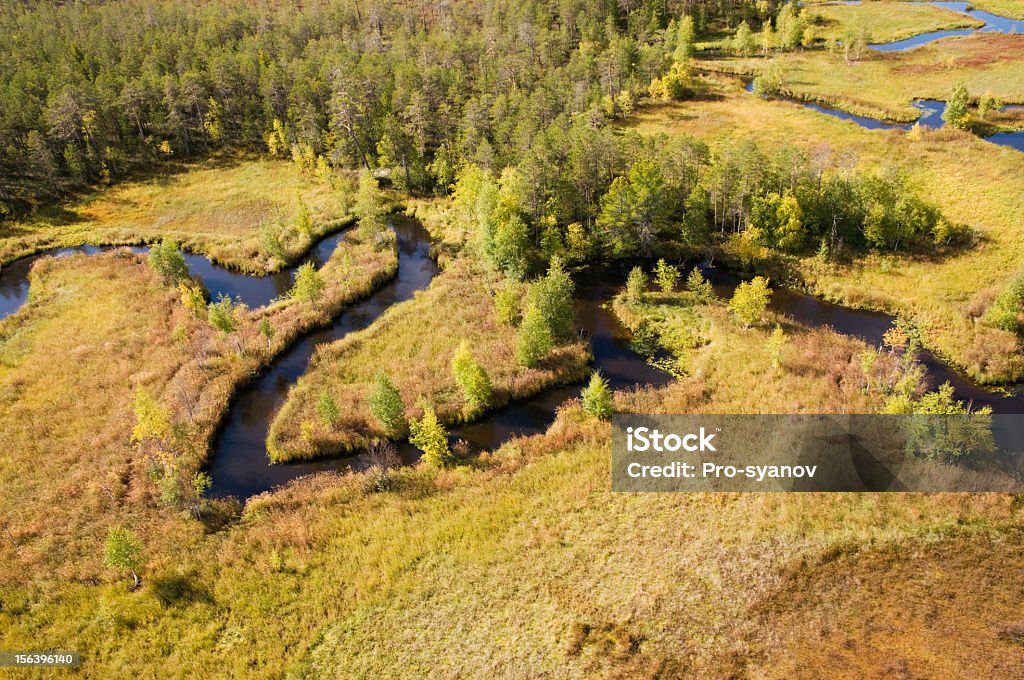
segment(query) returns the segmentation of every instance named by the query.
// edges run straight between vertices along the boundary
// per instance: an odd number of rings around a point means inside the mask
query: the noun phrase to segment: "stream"
[[[902,40],[886,43],[874,44],[870,45],[871,49],[884,52],[896,52],[909,50],[944,38],[968,36],[977,33],[1002,33],[1007,34],[1024,33],[1024,20],[1017,20],[992,14],[987,12],[971,8],[969,2],[951,1],[937,1],[933,2],[916,2],[910,4],[922,4],[942,8],[974,19],[983,21],[984,25],[978,28],[943,30],[927,32]]]
[[[893,123],[874,118],[858,115],[816,103],[803,101],[795,98],[776,95],[775,98],[783,99],[820,113],[844,120],[853,122],[862,127],[871,130],[887,129],[911,130],[916,124],[926,128],[941,128],[944,124],[942,117],[946,105],[944,101],[915,99],[911,104],[922,113],[913,123]],[[1014,132],[1000,132],[981,138],[991,143],[1024,151],[1024,130]],[[752,80],[743,87],[749,93],[753,93],[754,87]],[[1020,105],[1006,105],[1000,110],[1016,109]]]
[[[245,499],[305,475],[328,470],[364,469],[371,464],[365,453],[293,464],[270,465],[265,444],[269,424],[291,387],[306,370],[317,345],[335,341],[350,332],[366,328],[392,305],[408,299],[428,285],[439,270],[430,256],[430,239],[425,229],[414,219],[394,215],[391,222],[398,239],[399,265],[396,277],[361,301],[340,312],[329,327],[306,334],[278,356],[265,371],[236,393],[213,443],[208,467],[213,479],[212,495]],[[577,329],[583,338],[590,340],[596,368],[619,390],[647,385],[663,386],[673,378],[652,366],[631,350],[631,335],[604,305],[620,288],[626,272],[620,267],[596,266],[576,276]],[[555,387],[493,411],[480,420],[451,428],[451,441],[465,440],[473,450],[491,450],[514,436],[542,433],[554,420],[558,406],[580,394],[581,384]],[[857,336],[874,345],[881,344],[882,334],[893,324],[893,316],[847,308],[790,290],[775,288],[771,308],[809,326],[829,326],[842,333]],[[201,255],[186,255],[192,275],[199,274],[214,296],[220,293],[238,297],[254,308],[285,294],[291,286],[295,266],[272,276],[252,276],[220,268]],[[920,352],[930,386],[950,381],[958,399],[972,401],[975,406],[990,405],[998,413],[1024,413],[1024,396],[1005,396],[982,388],[949,368],[927,351]],[[18,261],[0,271],[0,314],[16,311],[27,297],[29,268],[39,257],[102,252],[109,247],[84,246],[54,251]],[[730,296],[739,279],[723,269],[705,269],[721,297]],[[324,264],[343,235],[339,233],[322,239],[304,260]],[[406,463],[414,462],[420,454],[410,444],[398,444],[400,458]],[[134,246],[131,251],[143,254],[147,248]]]

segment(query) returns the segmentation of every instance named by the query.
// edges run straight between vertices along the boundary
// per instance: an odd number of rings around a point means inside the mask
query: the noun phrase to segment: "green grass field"
[[[319,236],[336,229],[350,220],[348,179],[338,176],[329,183],[300,173],[293,164],[284,161],[260,160],[238,162],[212,161],[186,167],[183,171],[119,185],[85,198],[61,210],[45,212],[31,220],[0,226],[0,263],[47,249],[83,244],[134,244],[172,237],[190,251],[199,252],[226,266],[258,273],[276,269],[283,263],[267,256],[261,247],[260,228],[264,222],[275,220],[291,225],[304,203],[312,218],[313,228],[308,237],[297,237],[286,249],[285,260],[294,259]]]

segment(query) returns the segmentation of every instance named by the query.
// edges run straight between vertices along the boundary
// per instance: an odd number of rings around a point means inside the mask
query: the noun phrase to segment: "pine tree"
[[[670,265],[663,259],[659,259],[656,265],[655,272],[656,281],[662,292],[667,294],[673,292],[680,277],[680,271],[675,267]]]
[[[714,290],[712,284],[705,279],[698,267],[694,267],[688,276],[686,284],[686,288],[700,300],[705,301],[711,301],[714,297]]]
[[[446,430],[439,420],[433,407],[425,406],[422,418],[411,423],[410,442],[423,452],[422,460],[435,467],[445,467],[453,463],[455,459],[448,446],[448,435]]]
[[[307,262],[298,268],[290,295],[294,298],[301,301],[316,303],[319,299],[325,287],[325,283],[322,276],[312,262]]]
[[[607,381],[596,370],[592,375],[589,383],[582,393],[582,406],[584,411],[599,419],[606,420],[612,415],[612,396]]]
[[[301,234],[308,238],[312,237],[314,226],[312,216],[306,204],[300,197],[299,200],[299,207],[296,216],[296,227]]]
[[[943,112],[942,117],[945,122],[956,128],[965,129],[968,127],[970,119],[969,110],[969,94],[964,82],[959,82],[955,86]]]
[[[384,371],[379,371],[375,377],[374,388],[370,398],[370,406],[371,414],[385,434],[392,439],[397,439],[403,437],[406,431],[405,407],[398,389]]]
[[[106,566],[121,572],[128,572],[132,578],[132,590],[137,589],[142,584],[138,573],[141,569],[141,555],[142,547],[138,540],[130,530],[119,527],[112,527],[108,532],[105,547],[104,562]]]
[[[685,14],[680,21],[677,30],[675,47],[672,56],[673,61],[679,63],[684,63],[688,61],[693,54],[695,33],[694,22],[691,16]]]
[[[275,331],[268,317],[263,317],[260,322],[259,329],[261,335],[266,339],[267,343],[268,352],[273,348],[271,343],[272,339],[275,334]]]
[[[360,172],[354,210],[356,216],[359,222],[358,232],[365,239],[372,239],[386,229],[385,216],[387,212],[376,178],[367,170]]]

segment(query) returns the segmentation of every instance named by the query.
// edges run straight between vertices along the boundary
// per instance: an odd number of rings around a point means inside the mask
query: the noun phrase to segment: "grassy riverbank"
[[[0,546],[0,581],[11,584],[53,579],[95,579],[102,573],[100,544],[109,525],[128,521],[148,543],[170,557],[175,541],[199,540],[203,525],[185,520],[182,511],[164,505],[162,488],[151,478],[152,466],[130,441],[134,425],[133,395],[142,388],[167,410],[170,422],[183,433],[175,455],[175,467],[185,479],[203,465],[211,438],[238,386],[248,380],[300,334],[328,321],[332,315],[394,274],[398,263],[393,242],[381,250],[348,236],[321,270],[326,285],[318,304],[287,299],[258,310],[238,309],[236,331],[227,336],[217,332],[202,318],[192,318],[182,304],[178,290],[163,284],[141,258],[123,251],[40,261],[32,272],[31,300],[23,309],[0,322],[0,447],[0,525],[8,534]],[[265,318],[274,332],[269,343],[258,330]]]
[[[408,418],[420,416],[419,400],[425,399],[433,405],[442,420],[449,423],[465,420],[464,399],[452,374],[451,360],[463,339],[489,376],[494,388],[491,408],[531,395],[553,385],[582,379],[587,373],[588,347],[578,340],[556,348],[537,368],[529,369],[519,365],[515,359],[516,329],[497,322],[492,292],[500,280],[468,258],[452,260],[447,269],[436,278],[428,290],[386,311],[371,327],[319,348],[310,368],[301,378],[273,421],[267,447],[275,461],[302,459],[364,447],[382,432],[370,414],[369,401],[376,372],[384,370],[402,394]],[[338,422],[326,423],[316,413],[316,404],[324,393],[346,408]]]
[[[1008,102],[1024,102],[1024,74],[1018,65],[1024,54],[1024,36],[980,33],[966,37],[937,41],[909,51],[884,53],[867,50],[861,60],[847,63],[842,53],[832,54],[822,50],[798,51],[778,54],[768,57],[705,59],[694,62],[698,68],[753,77],[774,68],[781,75],[783,91],[796,98],[823,103],[859,115],[908,122],[916,119],[920,112],[912,106],[913,99],[931,99],[946,100],[957,83],[964,82],[974,98],[989,94]]]
[[[390,492],[369,494],[360,477],[321,476],[252,501],[239,525],[209,536],[196,533],[173,547],[147,541],[143,589],[131,594],[122,582],[55,581],[46,594],[5,586],[0,624],[8,645],[57,644],[72,640],[83,653],[86,678],[155,673],[168,667],[188,668],[191,676],[301,677],[368,676],[450,675],[512,677],[545,673],[570,678],[606,676],[815,677],[834,673],[839,658],[851,677],[884,675],[899,667],[909,674],[1005,676],[1024,661],[1024,649],[1015,640],[1021,625],[1021,511],[1009,496],[908,494],[609,494],[608,428],[570,406],[546,435],[510,443],[478,465],[440,473],[421,467],[396,472]],[[963,644],[946,645],[954,634]]]
[[[350,222],[348,180],[338,175],[332,183],[301,174],[292,162],[266,160],[248,161],[209,161],[188,166],[179,172],[160,175],[144,181],[124,183],[82,199],[66,208],[43,211],[36,218],[21,222],[0,224],[0,264],[43,250],[86,243],[122,245],[150,242],[167,237],[177,240],[185,249],[204,254],[219,264],[256,274],[271,271],[299,256],[321,236]],[[270,256],[261,242],[261,226],[277,223],[295,231],[293,238],[284,240],[281,257]],[[298,220],[303,206],[311,218],[308,234],[299,228]]]
[[[872,43],[892,42],[934,31],[981,27],[984,22],[947,9],[925,4],[911,4],[903,2],[891,2],[883,0],[865,2],[855,5],[840,4],[820,5],[809,5],[809,11],[812,17],[820,17],[824,20],[823,25],[815,25],[814,35],[819,38],[841,40],[848,28],[863,28]]]
[[[857,307],[877,309],[901,316],[920,327],[925,343],[978,379],[989,381],[1015,380],[1024,374],[1018,340],[1013,334],[984,326],[977,319],[995,295],[1004,288],[1019,267],[1019,254],[1024,248],[1024,235],[1019,218],[1024,206],[1024,154],[988,143],[968,133],[944,130],[912,135],[898,131],[873,131],[784,101],[763,101],[743,92],[738,83],[722,85],[723,98],[716,101],[646,108],[634,120],[634,128],[645,134],[690,134],[713,142],[729,135],[755,138],[767,148],[795,143],[810,153],[818,148],[852,152],[857,164],[866,168],[894,167],[906,174],[912,186],[937,204],[948,219],[970,225],[983,236],[975,246],[938,259],[878,253],[862,257],[851,263],[824,263],[816,258],[793,258],[788,261],[796,285],[831,300]]]

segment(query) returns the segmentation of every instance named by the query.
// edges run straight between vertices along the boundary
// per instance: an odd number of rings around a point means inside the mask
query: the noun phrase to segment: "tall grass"
[[[365,447],[373,439],[384,435],[368,409],[375,374],[383,369],[402,393],[408,417],[418,417],[422,398],[433,404],[443,422],[459,422],[480,413],[467,414],[465,401],[452,374],[451,360],[461,341],[466,340],[474,356],[488,374],[495,390],[488,408],[498,407],[514,399],[527,397],[553,385],[583,379],[590,350],[580,340],[558,347],[535,370],[519,366],[515,359],[516,329],[497,322],[491,290],[498,283],[495,277],[466,257],[452,260],[446,270],[436,278],[428,290],[386,311],[371,327],[319,348],[306,374],[301,377],[274,420],[268,436],[268,448],[274,461],[301,459]],[[316,403],[324,391],[345,408],[342,418],[327,424],[317,416]]]
[[[183,172],[120,185],[85,198],[61,211],[44,212],[32,220],[0,227],[0,264],[44,250],[86,243],[98,245],[133,245],[169,237],[179,242],[187,250],[203,253],[219,264],[247,272],[264,273],[300,256],[317,238],[350,222],[349,180],[339,174],[326,181],[304,175],[293,164],[282,161],[259,160],[241,162],[225,167],[217,161],[187,167]],[[286,244],[284,260],[267,255],[260,238],[261,225],[278,222],[294,229],[302,204],[313,218],[310,233],[296,233]]]
[[[172,421],[184,428],[188,445],[181,450],[176,464],[186,478],[204,463],[210,442],[235,390],[302,333],[326,322],[344,306],[367,293],[396,272],[397,258],[393,240],[381,249],[348,236],[321,271],[327,285],[317,304],[288,299],[258,310],[240,309],[237,337],[243,353],[237,354],[235,340],[215,332],[204,318],[192,319],[180,302],[178,292],[163,285],[141,258],[123,251],[40,261],[32,271],[32,302],[0,323],[0,394],[6,395],[0,408],[0,523],[9,535],[0,548],[0,581],[10,583],[39,578],[57,569],[61,578],[96,578],[102,571],[95,546],[107,524],[122,520],[138,526],[142,539],[163,544],[162,532],[179,537],[195,530],[195,525],[177,521],[174,510],[162,509],[146,463],[129,442],[133,424],[131,394],[143,387],[171,412]],[[275,330],[269,345],[257,328],[265,317]]]

